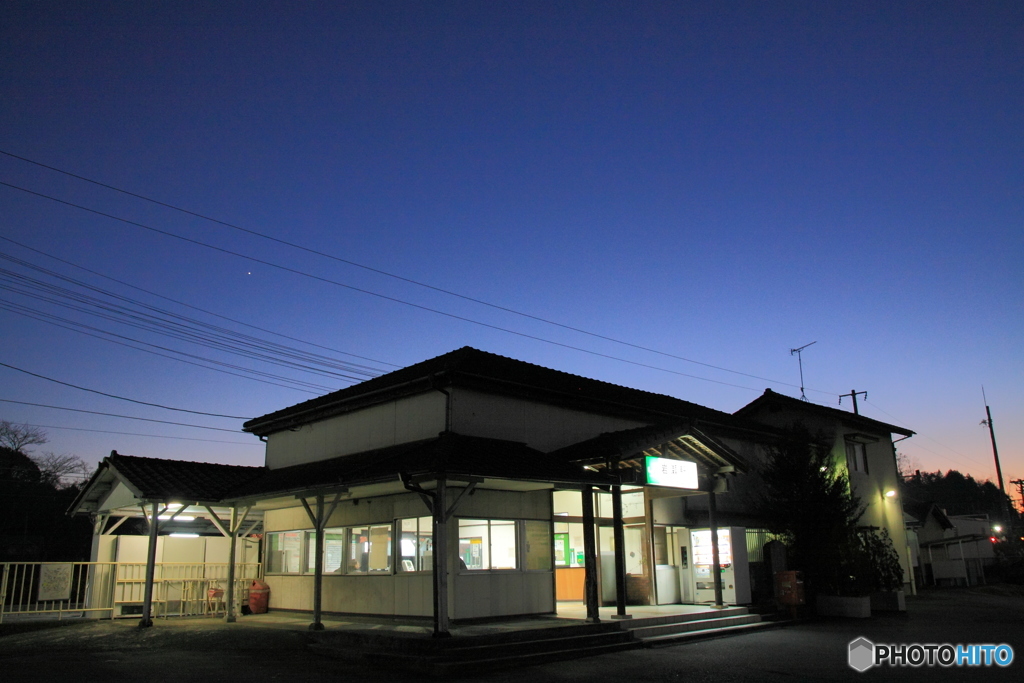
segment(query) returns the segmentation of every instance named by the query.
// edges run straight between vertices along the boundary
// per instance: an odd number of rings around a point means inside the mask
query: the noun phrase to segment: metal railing
[[[146,563],[105,562],[28,563],[0,563],[0,623],[12,617],[76,617],[111,618],[140,616],[145,586]],[[153,598],[153,615],[158,616],[192,616],[218,613],[225,609],[224,599],[229,563],[156,563],[155,568]],[[251,580],[263,577],[260,563],[235,563],[235,613],[247,599],[247,590]]]

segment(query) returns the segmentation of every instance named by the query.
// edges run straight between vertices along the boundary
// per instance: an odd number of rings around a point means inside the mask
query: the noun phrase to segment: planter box
[[[871,594],[870,599],[870,607],[873,612],[906,612],[905,592],[901,590],[896,591],[878,592]]]
[[[857,597],[818,595],[816,602],[816,611],[819,616],[832,616],[854,618],[869,618],[871,614],[871,598],[867,596]]]

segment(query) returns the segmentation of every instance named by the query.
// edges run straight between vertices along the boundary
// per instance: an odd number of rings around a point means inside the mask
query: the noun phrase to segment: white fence
[[[146,563],[91,562],[70,562],[66,563],[0,563],[0,623],[13,617],[48,616],[60,619],[70,617],[116,618],[141,615],[145,585]],[[193,616],[224,612],[228,569],[228,563],[156,563],[152,603],[154,616]],[[237,563],[235,567],[235,614],[247,600],[250,581],[263,577],[260,563]]]

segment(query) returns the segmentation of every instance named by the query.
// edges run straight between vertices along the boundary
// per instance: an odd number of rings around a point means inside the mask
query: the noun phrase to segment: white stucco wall
[[[322,460],[403,443],[436,437],[445,427],[446,397],[439,392],[429,392],[366,408],[302,426],[295,431],[283,431],[268,436],[266,452],[266,466],[272,469]]]

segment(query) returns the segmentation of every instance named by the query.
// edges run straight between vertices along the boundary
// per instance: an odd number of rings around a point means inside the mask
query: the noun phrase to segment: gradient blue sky
[[[150,291],[314,343],[376,360],[366,365],[385,371],[468,345],[554,368],[734,411],[770,388],[799,396],[799,370],[790,349],[815,341],[803,354],[808,399],[834,407],[843,392],[868,390],[862,413],[920,433],[898,446],[921,470],[958,469],[981,479],[995,478],[981,389],[992,406],[1006,479],[1024,477],[1024,306],[1024,5],[1019,2],[783,2],[4,3],[0,9],[0,149],[326,253],[557,322],[742,374],[731,373],[587,336],[432,291],[226,228],[0,155],[0,181],[311,274],[532,336],[658,368],[630,364],[439,315],[190,244],[0,185],[0,236]],[[3,363],[88,388],[170,406],[241,416],[264,414],[316,395],[185,365],[0,309]],[[50,451],[76,453],[93,464],[112,450],[139,455],[248,464],[263,462],[256,437],[1,403],[0,418],[48,426]],[[241,420],[189,416],[90,395],[0,367],[0,398],[237,429]],[[0,252],[138,299],[160,301],[0,239]],[[4,290],[0,298],[124,335],[127,328]],[[216,360],[229,357],[145,332],[134,336]],[[71,427],[212,441],[78,431]],[[4,260],[0,267],[25,275],[24,266]],[[316,380],[338,389],[345,379]],[[256,361],[230,360],[263,371]]]

